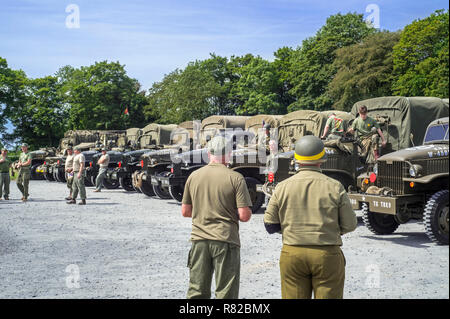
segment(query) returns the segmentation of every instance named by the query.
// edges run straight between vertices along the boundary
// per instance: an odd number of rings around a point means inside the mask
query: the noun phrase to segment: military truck
[[[448,101],[437,98],[427,97],[380,97],[357,102],[352,107],[351,115],[355,117],[358,115],[358,109],[360,105],[367,105],[368,115],[378,122],[387,142],[384,148],[378,147],[378,156],[407,147],[420,144],[426,130],[421,126],[426,125],[436,119],[448,115]],[[347,190],[349,187],[358,188],[358,176],[372,167],[374,163],[367,161],[367,158],[360,155],[360,143],[357,138],[345,136],[338,140],[325,141],[325,150],[328,156],[327,161],[321,166],[323,173],[340,181]],[[278,171],[267,173],[266,183],[262,186],[258,186],[258,190],[264,191],[270,197],[277,182],[281,181],[295,174],[297,167],[293,158],[293,151],[281,153],[278,158]],[[280,142],[285,149],[288,144],[295,142],[302,135],[301,130],[289,128],[290,118],[296,116],[294,112],[287,115],[285,120],[280,124]],[[351,125],[352,118],[341,113],[335,115],[344,119],[345,128]],[[318,125],[315,132],[309,131],[314,135],[319,136],[323,129],[318,130]],[[326,113],[321,113],[324,121]],[[290,126],[296,127],[296,123]]]
[[[38,168],[45,162],[45,158],[55,155],[57,150],[53,147],[46,147],[35,151],[31,151],[30,153],[32,157],[31,167],[30,172],[30,179],[33,180],[40,180],[44,179],[44,175],[43,174]]]
[[[244,176],[253,204],[252,208],[253,212],[257,212],[264,203],[265,197],[264,193],[256,191],[257,185],[263,184],[265,179],[265,169],[267,161],[267,156],[270,152],[268,145],[271,135],[275,137],[282,115],[268,115],[260,114],[247,119],[245,123],[245,131],[252,133],[255,138],[248,142],[248,145],[236,148],[232,153],[228,166],[231,169],[240,173]]]
[[[45,157],[44,162],[37,168],[37,172],[41,173],[47,181],[59,181],[63,182],[65,179],[64,166],[66,155],[66,150],[68,146],[77,146],[81,147],[85,150],[95,147],[95,143],[99,138],[99,131],[89,130],[70,130],[64,133],[64,137],[61,139],[58,147],[53,155]]]
[[[427,236],[434,242],[448,245],[449,240],[449,125],[448,117],[433,121],[428,125],[422,145],[407,148],[380,157],[371,171],[360,176],[361,192],[350,192],[349,196],[354,210],[362,209],[364,223],[373,233],[381,235],[393,233],[400,225],[412,220],[422,220]]]
[[[132,183],[134,188],[148,196],[157,196],[162,199],[170,199],[171,196],[167,189],[163,187],[158,183],[152,184],[151,181],[151,176],[157,175],[167,170],[167,166],[171,163],[172,156],[176,154],[185,152],[193,149],[194,141],[198,140],[197,134],[200,130],[199,122],[193,121],[187,121],[179,124],[176,129],[170,132],[168,143],[159,149],[154,149],[141,154],[140,161],[140,167],[138,167],[136,161],[134,167],[130,168]]]
[[[174,161],[167,166],[166,170],[157,174],[151,176],[150,181],[152,185],[159,186],[164,190],[168,190],[169,194],[177,201],[181,201],[183,195],[185,182],[192,172],[202,167],[208,163],[207,152],[206,148],[201,148],[179,154],[173,157]],[[200,147],[204,147],[209,139],[219,134],[226,136],[233,141],[233,148],[236,148],[240,141],[242,141],[247,137],[253,133],[244,132],[245,126],[245,121],[249,118],[245,116],[218,116],[214,115],[204,119],[201,123],[201,129],[199,138],[200,143],[195,143],[194,148]],[[251,141],[251,137],[246,139]]]

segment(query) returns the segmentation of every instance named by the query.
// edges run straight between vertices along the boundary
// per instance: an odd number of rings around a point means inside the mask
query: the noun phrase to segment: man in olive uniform
[[[337,117],[335,113],[332,113],[327,120],[321,139],[327,138],[327,139],[329,140],[334,139],[338,139],[344,135],[344,126],[343,121],[342,119]],[[331,134],[327,137],[327,136],[329,132]]]
[[[215,298],[220,299],[237,299],[239,294],[240,268],[240,252],[239,221],[246,222],[250,219],[252,202],[244,179],[242,175],[227,168],[226,164],[231,154],[231,145],[224,137],[216,136],[208,144],[208,155],[210,160],[209,164],[192,173],[187,180],[182,201],[182,216],[187,217],[192,217],[192,229],[191,236],[192,246],[189,252],[188,263],[190,270],[190,280],[187,298],[210,298],[212,277],[214,272],[216,285]]]
[[[107,152],[106,148],[102,148],[102,155],[98,161],[99,166],[99,172],[96,179],[96,188],[93,192],[101,192],[101,190],[103,186],[103,180],[105,179],[108,167],[110,161],[110,157],[107,153]]]
[[[67,200],[71,200],[72,198],[72,189],[74,176],[73,169],[73,162],[75,155],[73,154],[73,150],[72,146],[68,146],[67,151],[67,156],[65,162],[65,167],[67,186],[68,188],[70,193],[68,197],[64,198]]]
[[[2,195],[3,195],[5,200],[9,200],[10,184],[10,176],[9,172],[11,164],[11,162],[7,155],[7,151],[8,152],[6,148],[2,148],[1,152],[0,161],[0,200],[2,199]]]
[[[74,175],[73,178],[72,195],[72,199],[67,202],[69,204],[76,204],[76,199],[79,192],[80,194],[81,201],[78,205],[86,205],[86,191],[84,182],[85,160],[85,156],[81,152],[80,147],[75,147],[74,150],[75,156],[73,160],[73,171]]]
[[[363,105],[358,108],[359,117],[355,119],[348,131],[348,132],[352,134],[356,133],[356,135],[361,141],[363,148],[361,151],[361,155],[367,158],[366,163],[373,163],[378,157],[378,135],[373,133],[378,133],[382,140],[382,147],[386,146],[386,141],[383,134],[377,121],[367,115],[367,107]]]
[[[320,166],[326,159],[326,155],[323,142],[318,138],[310,135],[300,138],[295,146],[295,158],[299,162],[300,168],[297,174],[278,184],[270,200],[264,215],[264,221],[266,229],[269,233],[281,232],[283,243],[280,259],[280,266],[282,299],[310,299],[314,291],[314,298],[343,298],[343,294],[345,275],[345,258],[340,248],[342,244],[341,235],[352,231],[356,228],[357,222],[356,216],[352,208],[347,194],[341,183],[322,174]]]
[[[31,165],[32,157],[28,150],[28,144],[23,143],[21,149],[22,147],[22,152],[19,157],[19,160],[16,167],[19,171],[17,179],[17,186],[22,194],[23,195],[22,200],[24,202],[28,201],[29,193],[29,183],[31,171]]]

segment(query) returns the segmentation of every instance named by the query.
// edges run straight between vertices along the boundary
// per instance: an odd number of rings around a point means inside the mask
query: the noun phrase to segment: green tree
[[[26,86],[27,78],[25,74],[22,70],[14,70],[8,67],[7,61],[0,57],[0,134],[3,134],[4,139],[9,138],[5,134],[5,125],[11,114],[14,114],[14,110],[19,106],[25,103],[26,97]]]
[[[424,96],[449,97],[449,11],[439,10],[424,19],[415,21],[408,25],[403,29],[399,43],[394,48],[393,54],[394,64],[394,74],[397,78],[393,85],[393,90],[395,94],[409,96]]]
[[[239,102],[236,106],[236,113],[242,115],[269,114],[278,114],[285,113],[286,108],[282,103],[282,97],[283,83],[277,70],[275,65],[265,60],[259,57],[252,57],[251,61],[240,67],[237,71],[239,74],[238,80],[234,82],[233,87],[230,93]]]
[[[368,36],[360,43],[341,48],[336,51],[336,57],[333,66],[337,71],[327,90],[327,94],[334,102],[333,108],[341,110],[349,111],[355,102],[366,99],[381,96],[388,96],[392,95],[391,87],[394,79],[393,72],[393,61],[392,54],[394,45],[398,43],[400,35],[398,32],[391,32],[385,31]]]
[[[341,13],[328,17],[325,25],[317,31],[316,35],[306,39],[302,42],[302,46],[292,53],[292,60],[290,64],[289,81],[293,86],[290,92],[297,100],[289,106],[288,110],[293,111],[299,109],[315,109],[319,110],[331,108],[333,101],[326,91],[328,85],[332,80],[337,70],[333,64],[336,54],[336,50],[340,48],[361,42],[367,36],[377,31],[375,29],[367,25],[363,18],[363,14],[350,13],[343,15]]]
[[[65,102],[70,105],[68,125],[69,129],[123,129],[136,126],[141,127],[146,120],[143,112],[143,108],[147,103],[144,92],[140,91],[140,85],[137,80],[129,77],[126,73],[124,66],[117,62],[112,62],[102,61],[90,66],[74,69],[68,66],[61,69],[58,74],[62,82],[62,92],[65,98]],[[128,109],[129,116],[124,116],[125,109]]]

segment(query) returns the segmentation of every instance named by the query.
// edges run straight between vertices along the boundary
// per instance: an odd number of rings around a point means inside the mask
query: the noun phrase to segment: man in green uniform
[[[330,140],[333,139],[338,139],[344,135],[344,126],[343,121],[342,119],[337,117],[335,113],[332,113],[327,120],[321,139],[322,139],[326,138]],[[331,134],[327,137],[329,132]]]
[[[22,194],[23,195],[22,200],[24,202],[28,201],[29,193],[29,183],[31,171],[31,165],[32,157],[28,150],[28,144],[23,143],[21,149],[22,147],[22,152],[19,157],[19,160],[16,167],[19,171],[17,179],[17,186]]]
[[[356,135],[361,141],[363,148],[361,151],[362,156],[366,157],[366,162],[371,163],[375,162],[378,157],[378,135],[373,133],[378,133],[382,140],[382,147],[386,146],[386,141],[383,134],[377,121],[367,115],[367,107],[363,105],[358,108],[359,117],[355,119],[348,131],[348,132],[352,134],[356,133]]]
[[[281,232],[283,243],[280,259],[280,266],[282,299],[310,299],[314,291],[314,298],[343,298],[343,294],[345,275],[345,258],[340,248],[342,244],[341,235],[352,231],[356,228],[357,222],[356,216],[352,208],[347,194],[341,183],[321,173],[320,165],[327,159],[323,143],[319,138],[309,135],[299,139],[295,146],[295,158],[299,162],[300,168],[297,174],[278,184],[270,200],[264,215],[264,221],[266,229],[269,233]]]
[[[11,163],[10,159],[8,158],[7,153],[8,152],[6,148],[1,149],[0,164],[0,200],[2,199],[2,195],[3,195],[5,200],[9,200],[9,196],[10,188],[9,190],[10,182],[10,178],[9,171]]]
[[[103,180],[105,179],[108,167],[110,161],[110,157],[107,153],[107,152],[106,148],[102,148],[102,155],[99,159],[98,162],[99,168],[99,172],[96,179],[96,188],[93,192],[101,192],[101,190],[103,186]]]
[[[250,219],[252,202],[244,179],[242,175],[227,168],[226,164],[231,154],[231,144],[223,137],[218,136],[213,138],[208,144],[208,155],[210,160],[209,164],[192,173],[186,183],[182,203],[182,216],[192,218],[192,229],[191,236],[192,246],[189,252],[188,263],[190,270],[190,280],[187,298],[210,298],[212,277],[214,272],[216,285],[215,298],[220,299],[237,299],[239,292],[240,270],[240,252],[239,221],[246,222]]]
[[[69,196],[64,199],[68,200],[72,200],[72,191],[74,174],[73,171],[73,161],[75,156],[73,153],[73,149],[70,145],[67,149],[67,156],[65,162],[65,170],[66,176],[67,186],[70,192]]]
[[[80,194],[81,201],[78,205],[86,205],[86,191],[84,182],[85,160],[85,156],[81,152],[80,148],[76,147],[74,149],[75,156],[73,162],[73,174],[74,172],[72,191],[72,199],[67,202],[69,204],[76,204],[76,199],[79,192]]]

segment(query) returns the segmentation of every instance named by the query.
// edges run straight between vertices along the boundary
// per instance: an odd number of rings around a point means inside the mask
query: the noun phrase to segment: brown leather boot
[[[86,205],[86,200],[84,199],[82,199],[80,203],[77,205]]]

